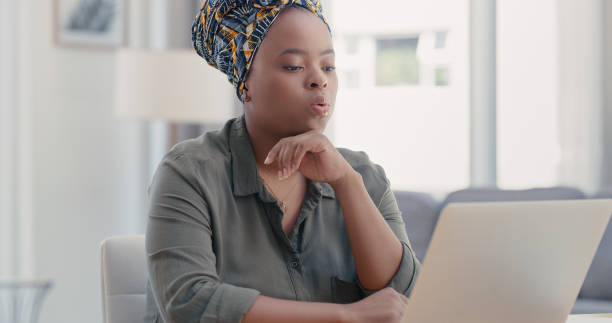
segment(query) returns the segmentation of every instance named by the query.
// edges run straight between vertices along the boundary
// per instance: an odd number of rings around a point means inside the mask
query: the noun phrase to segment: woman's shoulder
[[[337,148],[338,150],[345,159],[353,168],[360,167],[370,167],[374,165],[365,151],[357,151],[346,148]]]
[[[184,140],[174,145],[168,152],[167,156],[176,156],[180,155],[197,160],[206,160],[215,159],[215,158],[228,155],[229,151],[227,141],[219,130],[201,134],[199,137]]]
[[[175,144],[165,155],[162,160],[161,164],[173,164],[185,172],[190,171],[195,171],[200,172],[206,169],[226,168],[230,162],[227,130],[225,126],[223,129],[204,133],[197,137],[181,141]]]
[[[157,190],[166,191],[170,190],[178,194],[183,194],[187,196],[195,191],[202,197],[213,191],[218,192],[220,187],[229,183],[228,169],[232,165],[228,145],[227,135],[224,128],[218,131],[207,132],[195,138],[184,140],[174,145],[163,157],[157,167],[148,188],[149,194]]]
[[[375,202],[389,187],[389,181],[382,166],[373,162],[369,157],[367,153],[362,151],[356,151],[345,148],[337,148],[341,154],[349,164],[354,169],[362,176],[366,188]]]
[[[381,166],[373,162],[365,151],[355,151],[350,149],[344,148],[337,148],[340,153],[351,166],[356,170],[361,173],[363,171],[370,171],[380,173],[382,171],[384,176],[384,171]]]

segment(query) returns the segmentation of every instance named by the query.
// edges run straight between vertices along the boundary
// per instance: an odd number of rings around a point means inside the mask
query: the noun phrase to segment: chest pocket
[[[354,282],[345,281],[340,279],[335,275],[331,280],[331,284],[332,296],[334,303],[345,304],[355,302],[361,300],[364,296],[360,289],[358,285]]]

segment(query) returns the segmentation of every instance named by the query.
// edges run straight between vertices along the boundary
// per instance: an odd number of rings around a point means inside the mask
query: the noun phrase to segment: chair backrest
[[[112,237],[105,239],[101,245],[101,280],[103,323],[123,323],[144,322],[145,312],[146,294],[145,290],[147,277],[144,234]]]

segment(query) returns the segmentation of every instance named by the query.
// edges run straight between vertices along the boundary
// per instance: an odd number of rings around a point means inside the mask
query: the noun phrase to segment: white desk
[[[612,322],[612,314],[588,314],[586,315],[570,315],[567,320],[566,323],[599,323]]]

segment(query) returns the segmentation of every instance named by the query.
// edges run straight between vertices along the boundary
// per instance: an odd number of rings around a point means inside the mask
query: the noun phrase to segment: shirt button
[[[293,268],[297,268],[299,265],[297,261],[292,261],[290,264],[291,267]]]

